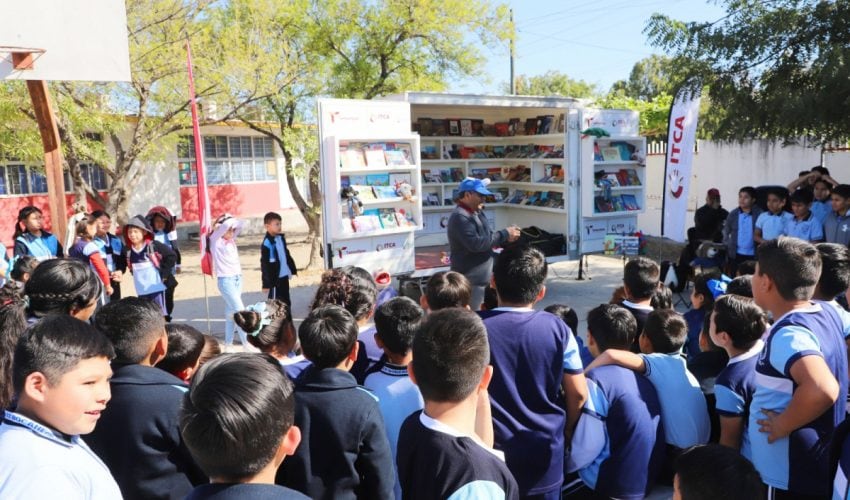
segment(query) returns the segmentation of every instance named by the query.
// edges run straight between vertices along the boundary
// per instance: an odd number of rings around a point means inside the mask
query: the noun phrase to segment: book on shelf
[[[472,120],[468,119],[460,119],[460,131],[461,131],[460,135],[470,137],[468,136],[473,136]]]
[[[507,122],[496,122],[494,128],[495,126],[495,136],[499,137],[509,136],[509,130],[510,124]]]
[[[604,161],[604,159],[601,152],[601,149],[598,143],[594,143],[594,160],[595,162],[599,162]]]
[[[394,209],[394,213],[398,227],[414,227],[417,225],[415,220],[411,211],[403,209]]]
[[[389,174],[368,174],[366,177],[366,184],[372,186],[389,186]]]
[[[379,213],[377,209],[371,209],[369,210],[365,210],[362,215],[355,217],[353,221],[354,232],[365,232],[376,231],[382,229]]]
[[[376,200],[377,198],[372,188],[372,186],[364,184],[352,184],[351,186],[354,190],[358,192],[358,196],[361,201],[365,201]]]
[[[605,213],[614,211],[614,207],[611,201],[603,196],[595,196],[594,199],[595,208],[597,213]]]
[[[561,113],[558,118],[557,126],[556,131],[558,133],[564,133],[565,131],[565,114]]]
[[[433,127],[433,123],[431,118],[419,118],[417,122],[419,128],[419,132],[420,136],[430,136],[434,135],[433,132],[434,128]]]
[[[381,224],[383,229],[393,229],[399,227],[399,225],[395,215],[395,209],[391,208],[382,208],[378,210]]]
[[[613,211],[617,212],[622,211],[626,211],[625,205],[623,201],[622,196],[612,196],[611,198],[611,202],[613,206]]]
[[[387,166],[385,154],[384,149],[370,148],[364,150],[366,161],[367,166],[371,168],[378,168]]]
[[[629,180],[629,185],[636,186],[641,186],[642,184],[639,177],[638,172],[634,169],[626,169],[626,174]]]
[[[403,184],[407,184],[413,187],[412,176],[410,173],[404,172],[406,173],[393,173],[389,174],[389,181],[388,185],[392,188],[397,189]]]
[[[448,127],[447,120],[443,119],[434,119],[431,121],[432,127],[432,136],[444,136],[448,135]]]
[[[362,150],[355,148],[347,148],[340,151],[340,167],[343,169],[354,169],[366,167],[365,159]]]
[[[429,192],[424,195],[423,201],[423,205],[428,206],[440,206],[440,199],[438,193],[433,192]]]
[[[392,186],[383,186],[377,185],[372,187],[374,192],[377,198],[380,199],[397,198],[396,189]]]
[[[602,147],[601,150],[603,161],[610,162],[616,162],[621,161],[620,149],[616,147]]]
[[[630,143],[622,141],[612,141],[609,146],[618,148],[619,152],[620,160],[624,161],[628,161],[633,159],[633,157],[637,150],[636,146]]]
[[[429,145],[425,145],[420,147],[420,155],[422,159],[433,160],[440,159],[438,151],[436,146]]]
[[[632,211],[640,210],[640,206],[639,206],[635,195],[631,194],[623,194],[621,196],[624,206],[625,210]]]
[[[386,150],[384,152],[386,164],[390,166],[401,166],[410,165],[411,161],[405,155],[404,151],[400,150]]]

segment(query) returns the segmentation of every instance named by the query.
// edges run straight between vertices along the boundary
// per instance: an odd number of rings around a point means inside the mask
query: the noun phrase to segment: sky
[[[650,16],[656,12],[663,12],[675,19],[683,21],[713,21],[723,16],[724,10],[712,0],[611,0],[596,2],[569,0],[504,0],[513,10],[517,31],[515,74],[532,76],[555,70],[577,79],[597,84],[602,91],[607,91],[616,80],[627,79],[634,64],[641,59],[662,51],[650,45],[643,31]],[[449,86],[451,92],[498,94],[504,93],[502,88],[509,80],[509,50],[507,46],[499,50],[482,49],[487,61],[484,77],[459,81]]]

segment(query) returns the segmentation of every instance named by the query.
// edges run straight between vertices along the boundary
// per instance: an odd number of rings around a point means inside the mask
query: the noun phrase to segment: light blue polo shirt
[[[761,230],[763,240],[769,240],[775,239],[785,234],[786,226],[788,222],[794,219],[793,215],[787,212],[783,211],[778,214],[773,214],[769,212],[763,212],[756,221],[756,228]]]
[[[823,223],[826,217],[832,210],[831,202],[828,198],[826,201],[819,201],[815,200],[812,204],[810,210],[811,212],[821,225]]]
[[[753,230],[752,217],[751,213],[746,213],[742,211],[738,214],[737,248],[737,254],[750,255],[755,255],[755,246]]]
[[[798,220],[793,216],[786,222],[785,235],[808,241],[821,241],[824,239],[823,226],[821,222],[817,219],[813,213],[810,213],[806,219],[802,220]]]
[[[645,375],[655,387],[660,402],[662,421],[665,433],[665,440],[669,444],[682,449],[708,442],[710,435],[710,424],[706,402],[698,381],[687,369],[685,360],[678,352],[669,354],[654,353],[641,355],[646,367]]]

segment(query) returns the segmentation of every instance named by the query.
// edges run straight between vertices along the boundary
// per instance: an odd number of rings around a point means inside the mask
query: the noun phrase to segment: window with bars
[[[241,136],[205,136],[203,140],[207,184],[212,185],[277,180],[277,175],[274,148],[274,143],[270,138]],[[194,158],[194,140],[192,136],[182,136],[177,145],[179,185],[197,185],[197,175]]]

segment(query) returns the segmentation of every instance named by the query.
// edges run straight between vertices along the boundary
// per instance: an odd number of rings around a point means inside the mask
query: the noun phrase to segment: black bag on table
[[[551,233],[534,226],[521,229],[520,238],[514,242],[505,244],[503,248],[510,248],[522,246],[532,246],[538,249],[547,257],[552,256],[564,255],[566,252],[566,239],[564,235]]]

